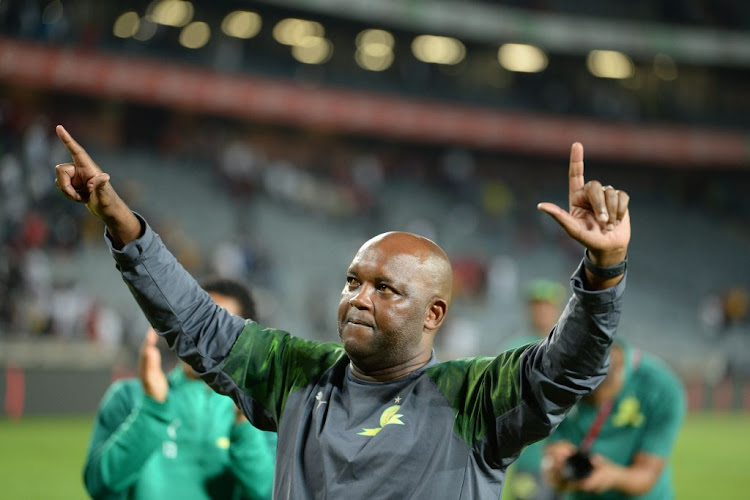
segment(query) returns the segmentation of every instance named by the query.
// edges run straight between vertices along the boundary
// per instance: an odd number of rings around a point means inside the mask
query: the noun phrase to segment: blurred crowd
[[[33,335],[52,335],[65,338],[81,335],[91,338],[109,335],[116,337],[105,342],[118,342],[121,325],[116,314],[78,288],[75,282],[62,282],[54,280],[49,253],[69,254],[75,252],[79,243],[80,227],[78,217],[61,200],[54,185],[54,179],[50,174],[55,158],[64,158],[64,152],[51,136],[52,125],[44,115],[34,113],[5,101],[0,109],[0,229],[0,325],[3,332]]]

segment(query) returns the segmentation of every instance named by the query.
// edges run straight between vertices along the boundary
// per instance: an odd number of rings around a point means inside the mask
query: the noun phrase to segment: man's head
[[[388,232],[377,236],[366,242],[358,251],[349,267],[338,310],[338,333],[347,353],[359,372],[379,372],[410,365],[416,360],[427,361],[431,354],[434,336],[446,316],[451,299],[452,269],[448,258],[440,247],[428,239],[410,233]]]
[[[528,304],[529,320],[532,328],[537,335],[542,336],[546,336],[551,330],[559,318],[562,304],[565,298],[565,288],[557,282],[541,279],[530,282],[526,289],[526,299]]]
[[[256,314],[255,303],[252,294],[248,288],[243,284],[233,280],[221,278],[216,278],[207,280],[201,283],[203,289],[209,294],[218,305],[224,308],[229,312],[243,318],[247,318],[256,319]]]

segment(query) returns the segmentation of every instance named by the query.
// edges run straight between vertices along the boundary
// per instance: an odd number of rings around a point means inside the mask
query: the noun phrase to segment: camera
[[[561,472],[561,476],[564,481],[576,481],[584,479],[590,475],[593,469],[589,454],[588,452],[579,449],[574,454],[567,458],[562,467]]]

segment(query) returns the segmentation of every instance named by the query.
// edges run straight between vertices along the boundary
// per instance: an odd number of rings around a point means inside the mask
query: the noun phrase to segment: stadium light
[[[257,13],[249,11],[233,11],[226,16],[222,22],[221,27],[222,31],[229,36],[244,39],[250,39],[258,34],[262,25],[262,19]]]
[[[463,60],[465,56],[465,47],[462,42],[454,38],[430,35],[420,35],[413,40],[411,48],[413,53],[416,58],[423,62],[450,65],[456,65]]]
[[[137,13],[133,11],[129,11],[122,14],[117,18],[113,26],[113,35],[119,38],[126,38],[133,37],[138,32],[140,25],[140,18]]]
[[[157,29],[157,25],[149,20],[147,16],[145,16],[140,19],[140,22],[137,30],[133,37],[135,39],[142,42],[150,40],[156,33]]]
[[[498,51],[498,60],[502,67],[510,71],[517,72],[534,73],[543,71],[548,66],[548,59],[545,53],[539,48],[533,45],[512,43],[506,43],[501,46]]]
[[[292,46],[302,46],[305,42],[306,37],[323,37],[325,33],[323,26],[317,22],[293,18],[287,18],[278,22],[273,29],[273,36],[281,44]]]
[[[368,29],[360,32],[356,38],[356,45],[360,47],[371,44],[380,44],[392,49],[394,45],[394,37],[390,32],[379,29]]]
[[[179,43],[187,48],[196,49],[203,47],[210,40],[210,28],[208,24],[204,22],[192,22],[183,28],[179,36]]]
[[[624,79],[632,77],[635,73],[635,69],[632,60],[626,55],[618,51],[606,50],[592,50],[587,57],[587,66],[589,70],[593,75],[601,78]]]
[[[661,53],[657,53],[654,58],[653,65],[653,69],[656,76],[662,80],[667,81],[672,81],[678,78],[678,70],[675,61],[668,55]]]
[[[358,49],[355,54],[355,61],[363,69],[371,71],[383,71],[387,69],[392,65],[394,58],[393,52],[388,52],[380,56],[373,56],[362,50]]]
[[[149,16],[150,20],[155,23],[175,27],[182,27],[188,25],[193,18],[194,8],[191,2],[178,0],[161,0],[154,6],[152,11]]]
[[[332,55],[333,51],[333,47],[330,41],[320,36],[309,36],[304,38],[292,47],[292,54],[294,58],[300,62],[307,64],[322,64],[328,61]]]
[[[392,65],[394,58],[393,50],[394,42],[394,38],[392,34],[384,30],[376,29],[368,29],[359,33],[356,38],[357,51],[355,53],[355,60],[358,65],[364,69],[371,71],[383,71]]]

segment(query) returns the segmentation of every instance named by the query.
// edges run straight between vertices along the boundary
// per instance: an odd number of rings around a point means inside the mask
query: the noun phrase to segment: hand
[[[592,493],[602,493],[614,489],[618,483],[622,468],[607,459],[603,456],[598,454],[591,456],[591,461],[593,469],[590,475],[584,479],[579,481],[575,484],[574,488],[581,491]]]
[[[156,344],[159,337],[153,329],[149,328],[144,339],[139,356],[138,365],[138,375],[141,381],[145,394],[157,401],[162,403],[166,400],[169,388],[167,378],[161,367],[161,354]]]
[[[577,447],[568,441],[557,441],[547,445],[544,451],[544,456],[541,463],[541,471],[544,479],[556,489],[561,490],[570,489],[571,484],[563,480],[562,475],[563,466],[568,458],[576,452]]]
[[[106,207],[111,206],[118,196],[109,182],[110,176],[102,171],[86,152],[61,125],[57,125],[56,132],[58,136],[72,156],[72,163],[64,163],[56,166],[56,185],[68,199],[86,204],[87,208],[97,217],[102,218]]]
[[[603,187],[598,180],[584,181],[583,146],[579,143],[574,143],[571,148],[569,171],[569,213],[551,202],[539,203],[538,208],[552,216],[565,230],[570,236],[588,249],[590,258],[594,264],[605,267],[620,263],[626,256],[631,233],[628,207],[629,197],[627,193],[609,186]]]
[[[58,125],[55,130],[58,136],[72,156],[72,163],[64,163],[56,166],[56,178],[55,183],[59,189],[68,199],[85,204],[89,211],[100,219],[106,224],[116,248],[120,248],[139,237],[142,229],[139,221],[122,200],[109,182],[110,178],[109,174],[103,172],[87,153],[62,126]]]

